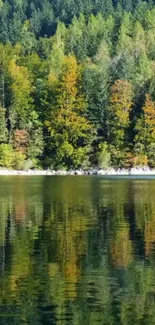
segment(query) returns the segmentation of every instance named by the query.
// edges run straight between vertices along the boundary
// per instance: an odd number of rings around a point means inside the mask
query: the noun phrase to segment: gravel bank
[[[52,170],[16,170],[0,169],[0,175],[3,176],[15,176],[19,175],[28,176],[45,176],[64,175],[87,175],[114,176],[125,176],[140,175],[145,176],[150,175],[155,176],[155,169],[151,169],[147,167],[136,167],[138,168],[124,169],[116,169],[112,168],[106,169],[91,169],[86,171],[81,169],[77,170],[73,170],[67,171],[60,170],[56,171]]]

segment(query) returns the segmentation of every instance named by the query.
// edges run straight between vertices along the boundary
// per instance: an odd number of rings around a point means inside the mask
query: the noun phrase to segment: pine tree
[[[0,107],[0,143],[6,143],[8,139],[8,132],[6,124],[6,112],[4,108]]]

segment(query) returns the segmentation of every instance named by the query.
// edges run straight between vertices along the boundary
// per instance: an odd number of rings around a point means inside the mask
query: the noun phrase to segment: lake
[[[155,179],[143,179],[91,177],[70,176],[38,177],[0,177],[0,324],[63,325],[116,325],[143,325],[150,325],[155,324]]]

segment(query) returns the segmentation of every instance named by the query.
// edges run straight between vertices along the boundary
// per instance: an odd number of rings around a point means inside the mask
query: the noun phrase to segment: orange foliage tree
[[[18,129],[14,131],[13,144],[15,149],[20,152],[23,153],[25,153],[29,143],[29,136],[27,131],[25,130],[18,130]]]

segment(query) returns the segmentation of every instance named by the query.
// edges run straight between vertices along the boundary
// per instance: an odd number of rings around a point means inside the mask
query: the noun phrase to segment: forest
[[[0,167],[19,169],[39,168],[62,169],[80,168],[87,169],[92,167],[105,168],[112,166],[116,168],[138,166],[146,166],[155,167],[155,1],[125,0],[30,0],[0,0]]]

